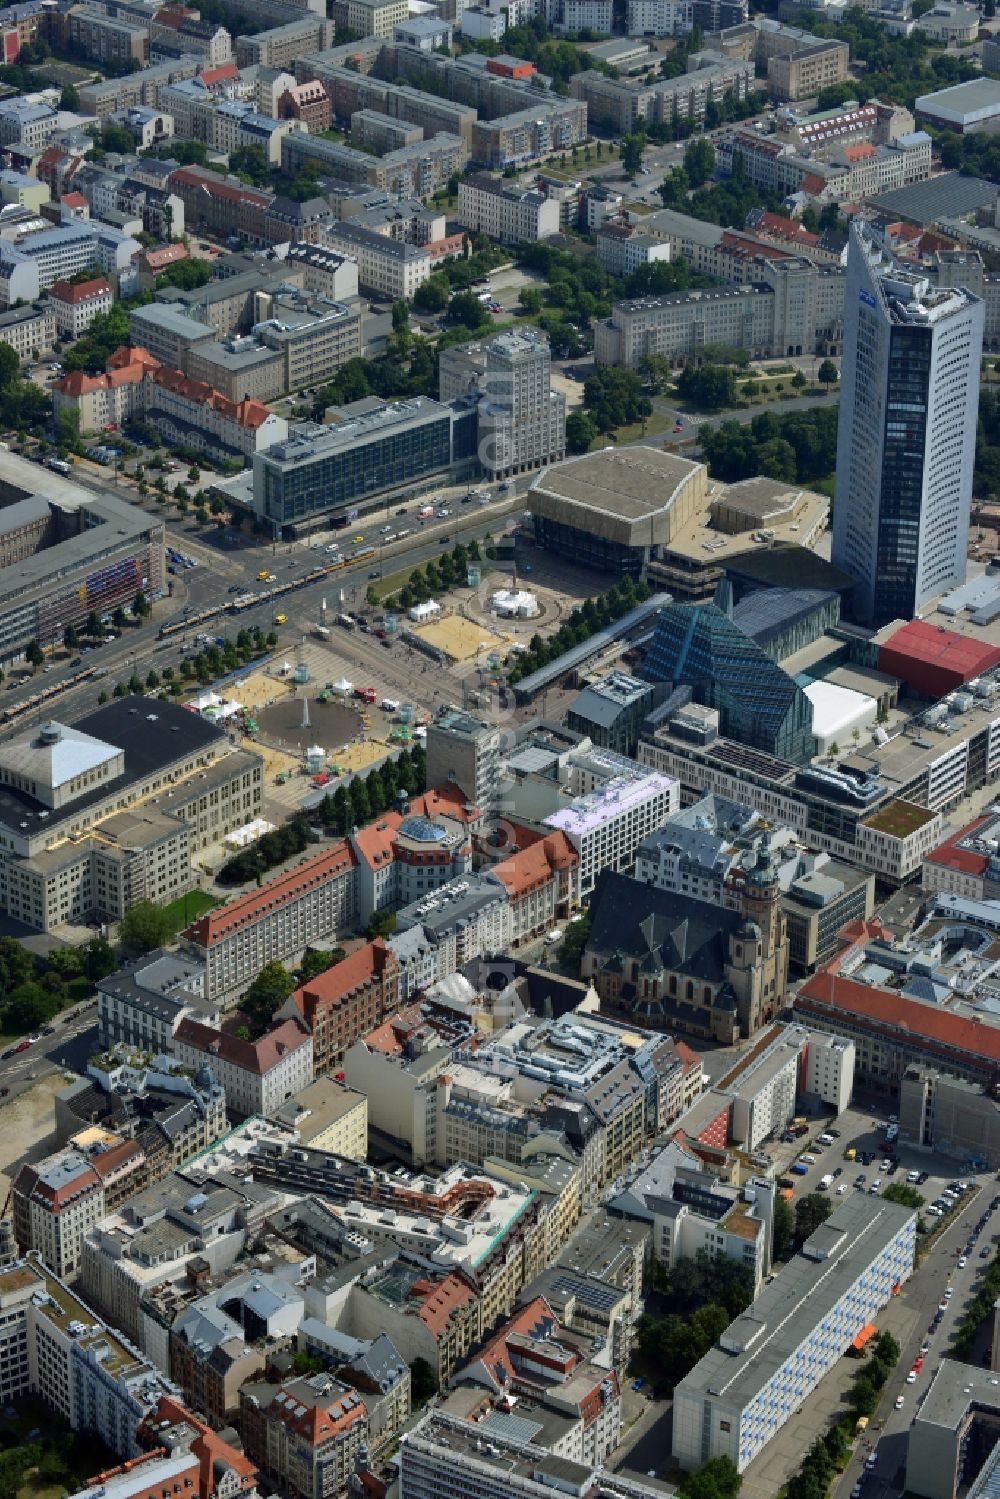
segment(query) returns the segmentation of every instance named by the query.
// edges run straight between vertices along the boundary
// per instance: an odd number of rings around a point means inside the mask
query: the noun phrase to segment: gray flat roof
[[[870,200],[875,208],[891,217],[908,219],[921,226],[925,226],[945,217],[959,217],[993,203],[997,197],[997,187],[981,178],[952,171],[919,183],[880,194]]]
[[[679,487],[702,466],[698,462],[665,453],[650,447],[610,449],[568,460],[544,471],[532,484],[529,493],[547,493],[589,508],[629,520],[641,519],[669,508]]]
[[[940,1426],[955,1433],[972,1403],[984,1405],[1000,1411],[1000,1378],[992,1370],[979,1368],[945,1358],[936,1371],[915,1421],[925,1424]]]
[[[733,1407],[746,1408],[788,1360],[913,1216],[913,1211],[865,1194],[854,1194],[838,1206],[830,1218],[807,1240],[803,1250],[777,1274],[747,1311],[732,1322],[720,1340],[676,1388],[685,1395],[720,1400]]]

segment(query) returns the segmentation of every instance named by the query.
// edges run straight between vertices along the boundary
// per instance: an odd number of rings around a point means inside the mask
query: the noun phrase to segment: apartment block
[[[61,281],[55,282],[50,290],[49,299],[54,308],[57,330],[61,337],[77,338],[87,329],[98,314],[110,311],[113,301],[112,289],[104,278],[96,278],[88,281],[72,283]]]
[[[755,72],[752,61],[726,57],[707,50],[688,58],[688,71],[676,77],[650,83],[611,79],[593,69],[570,78],[570,96],[586,102],[588,122],[618,131],[630,131],[642,119],[668,125],[680,118],[703,119],[708,102],[718,103],[729,95],[741,100],[754,90]]]
[[[80,6],[70,10],[68,17],[68,39],[73,52],[97,62],[110,63],[134,63],[143,64],[149,61],[150,29],[148,24],[115,17]]]
[[[567,152],[585,139],[587,131],[587,111],[585,102],[565,99],[551,104],[546,103],[489,121],[477,119],[472,130],[472,158],[488,170],[502,171],[510,167],[520,167],[554,152]]]
[[[0,341],[14,349],[20,360],[37,359],[51,348],[57,333],[54,307],[48,301],[35,305],[12,308],[0,314]]]
[[[236,38],[235,55],[238,68],[243,69],[254,65],[278,69],[289,68],[300,58],[311,52],[323,50],[333,45],[335,27],[333,22],[307,11],[302,18],[252,35],[241,35]]]
[[[255,1041],[245,1041],[186,1016],[173,1032],[173,1051],[181,1063],[195,1069],[207,1066],[225,1090],[228,1113],[237,1118],[270,1114],[281,1104],[293,1097],[313,1079],[313,1041],[306,1025],[297,1019],[287,1019],[273,1026]]]
[[[433,273],[437,265],[426,248],[388,237],[372,229],[357,226],[350,220],[339,222],[328,230],[327,239],[332,248],[356,262],[359,287],[388,298],[411,300],[418,289]]]
[[[559,204],[536,190],[525,190],[507,185],[502,179],[480,174],[459,180],[458,220],[466,227],[503,243],[516,243],[545,239],[560,232]]]
[[[392,37],[396,27],[408,21],[407,0],[334,0],[333,19],[338,27],[347,27],[362,37],[380,36]]]

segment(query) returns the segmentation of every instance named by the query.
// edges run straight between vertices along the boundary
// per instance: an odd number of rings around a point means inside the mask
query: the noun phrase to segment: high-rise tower
[[[896,263],[869,225],[852,226],[847,269],[832,561],[858,580],[854,612],[857,620],[877,627],[895,618],[911,619],[924,603],[965,579],[984,316],[982,300],[963,288],[939,288],[918,269]]]

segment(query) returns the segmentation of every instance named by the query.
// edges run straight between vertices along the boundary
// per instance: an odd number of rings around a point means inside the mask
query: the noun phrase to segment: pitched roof
[[[56,281],[50,289],[50,296],[68,304],[75,306],[99,296],[111,296],[111,286],[102,276],[84,282],[72,283],[65,280]]]
[[[279,1064],[289,1053],[309,1044],[308,1032],[299,1017],[290,1017],[275,1026],[256,1041],[245,1041],[227,1032],[221,1032],[188,1018],[182,1020],[175,1033],[175,1042],[186,1045],[204,1054],[207,1061],[218,1060],[261,1077]]]
[[[325,1009],[338,1004],[365,985],[393,971],[397,961],[395,955],[382,938],[370,942],[295,990],[290,998],[307,1021],[312,1019],[318,1009]]]
[[[187,929],[183,935],[200,946],[207,948],[244,930],[272,911],[284,906],[320,885],[349,872],[356,865],[356,858],[350,846],[342,840],[338,840],[319,853],[276,876],[258,889],[249,892],[207,913]]]
[[[234,80],[240,76],[238,67],[235,61],[231,61],[203,71],[200,76],[202,82],[209,87],[218,83]]]
[[[850,979],[830,970],[816,973],[802,986],[795,1006],[804,1014],[810,1014],[810,1002],[853,1016],[863,1024],[887,1030],[891,1039],[899,1040],[901,1035],[920,1039],[926,1052],[947,1061],[955,1054],[964,1054],[965,1059],[977,1058],[993,1067],[1000,1066],[1000,1028],[955,1013],[934,1004],[930,1004]]]
[[[685,894],[646,887],[630,877],[606,869],[600,874],[591,902],[591,931],[587,946],[596,955],[620,954],[664,967],[709,983],[720,984],[725,980],[728,936],[743,920],[739,912],[719,908],[707,902],[694,900]]]
[[[383,867],[392,860],[392,850],[396,833],[404,818],[397,812],[388,812],[359,830],[353,836],[353,846],[369,866],[373,868]]]
[[[579,864],[579,855],[564,832],[558,830],[516,852],[494,866],[493,873],[504,885],[510,898],[516,899],[524,896],[548,882],[557,871]]]
[[[876,146],[870,143],[863,142],[843,147],[841,153],[844,159],[849,162],[855,162],[878,155]]]
[[[186,246],[182,243],[172,244],[163,247],[147,249],[135,258],[144,260],[151,271],[157,271],[190,257]]]

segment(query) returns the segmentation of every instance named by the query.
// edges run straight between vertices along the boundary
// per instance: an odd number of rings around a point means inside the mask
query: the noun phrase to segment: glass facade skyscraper
[[[895,618],[911,619],[926,602],[965,580],[984,316],[982,300],[963,288],[937,288],[920,270],[896,264],[868,224],[852,226],[848,258],[832,562],[857,579],[854,610],[857,620],[877,628]]]

